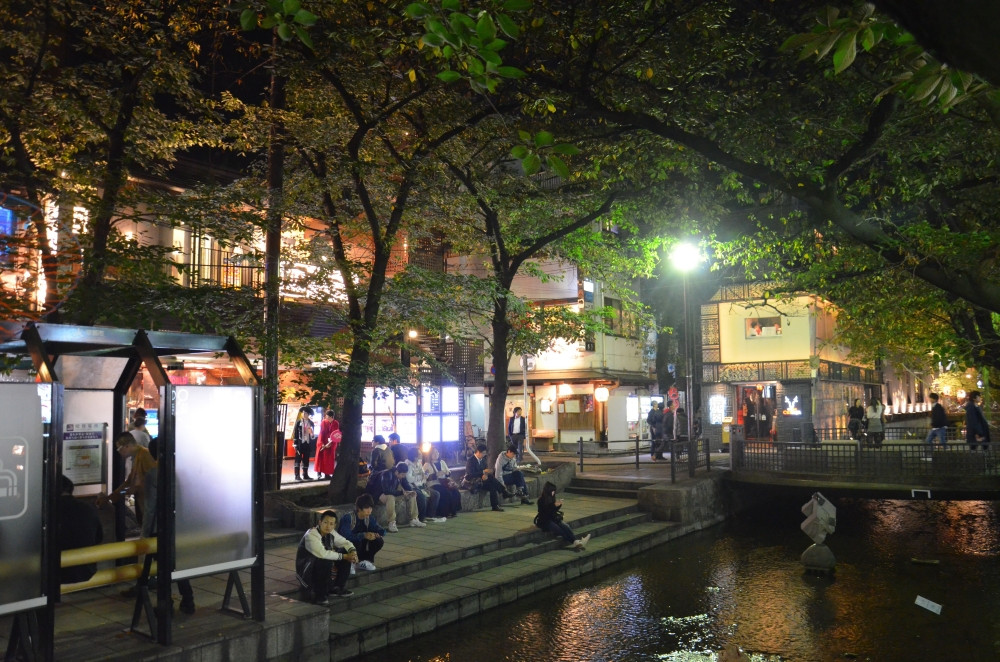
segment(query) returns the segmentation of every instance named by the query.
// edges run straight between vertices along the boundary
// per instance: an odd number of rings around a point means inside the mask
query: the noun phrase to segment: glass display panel
[[[397,394],[395,404],[397,414],[415,414],[417,411],[417,400],[416,393],[412,393],[407,395],[401,394]]]
[[[441,412],[441,394],[439,388],[430,386],[422,386],[422,411],[430,413],[437,413]]]
[[[395,429],[394,420],[392,416],[376,416],[375,418],[376,434],[380,434],[387,438]]]
[[[42,562],[43,448],[42,401],[39,388],[33,383],[0,383],[0,614],[14,613],[43,606],[46,600],[42,591]],[[46,384],[45,394],[51,395],[51,385]],[[45,407],[50,411],[51,401]]]
[[[366,387],[364,390],[363,409],[363,413],[374,413],[374,387]]]
[[[459,400],[460,392],[457,387],[442,387],[441,392],[441,412],[460,412]]]
[[[176,579],[249,566],[254,560],[253,535],[253,438],[254,400],[252,387],[225,386],[175,386],[176,509]]]
[[[423,441],[426,443],[436,443],[441,441],[441,417],[437,415],[425,415],[422,420],[423,424]]]
[[[397,415],[395,420],[396,426],[395,430],[400,436],[400,440],[402,444],[412,444],[417,442],[417,436],[416,415]]]
[[[391,414],[394,410],[394,395],[391,390],[379,388],[375,393],[375,414]]]
[[[362,418],[362,428],[361,437],[362,441],[372,441],[375,434],[375,425],[374,416],[368,415],[364,415]]]
[[[442,417],[441,441],[460,441],[460,416],[456,415],[446,415]]]

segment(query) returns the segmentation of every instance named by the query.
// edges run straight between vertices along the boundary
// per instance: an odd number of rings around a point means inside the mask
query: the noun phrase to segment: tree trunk
[[[496,298],[492,322],[493,346],[492,360],[495,371],[494,385],[490,399],[487,436],[488,454],[491,466],[497,456],[504,447],[506,434],[505,417],[506,400],[509,390],[508,374],[509,356],[508,349],[510,326],[507,316],[507,298]]]

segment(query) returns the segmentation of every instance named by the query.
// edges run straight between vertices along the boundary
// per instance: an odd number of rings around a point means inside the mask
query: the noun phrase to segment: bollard
[[[640,452],[640,440],[637,434],[635,442],[635,462],[636,470],[638,471],[640,467],[639,450]]]
[[[584,470],[583,449],[583,445],[584,441],[582,436],[580,436],[578,442],[579,465],[581,474]]]

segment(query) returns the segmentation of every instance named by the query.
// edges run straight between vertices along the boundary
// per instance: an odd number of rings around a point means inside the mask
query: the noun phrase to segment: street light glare
[[[686,242],[680,242],[673,247],[670,253],[670,260],[674,267],[680,271],[687,272],[695,268],[704,259],[698,247],[692,243]]]

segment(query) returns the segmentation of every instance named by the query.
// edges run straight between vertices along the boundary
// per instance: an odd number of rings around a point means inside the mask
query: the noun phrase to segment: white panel
[[[188,576],[209,572],[211,567],[253,558],[253,431],[254,401],[252,388],[232,386],[176,386],[175,428],[176,482],[176,570]]]
[[[80,391],[67,389],[64,393],[64,424],[91,423],[106,423],[110,432],[114,408],[114,395],[112,391]],[[111,468],[112,461],[112,448],[111,439],[106,439],[103,457],[105,462],[104,473],[104,481],[107,486],[112,482]],[[74,492],[75,496],[84,496],[100,493],[102,485],[78,485]]]

